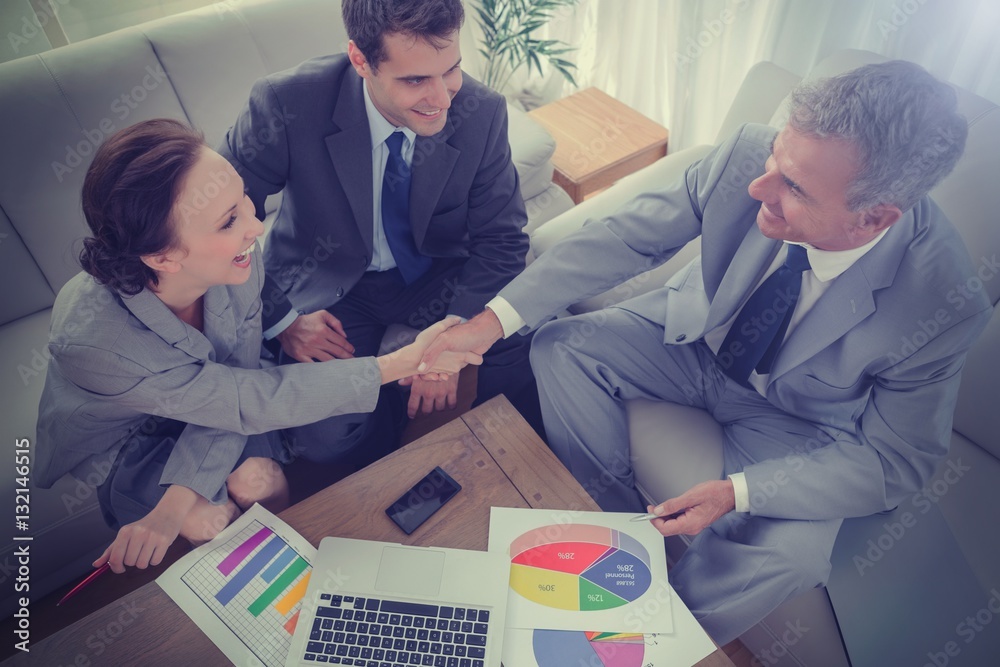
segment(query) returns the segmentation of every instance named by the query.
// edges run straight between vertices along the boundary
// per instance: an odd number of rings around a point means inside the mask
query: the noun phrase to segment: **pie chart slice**
[[[614,633],[544,630],[534,630],[532,645],[535,659],[540,667],[565,667],[569,665],[584,665],[598,667],[642,667],[645,648],[643,635]]]
[[[512,544],[510,587],[524,598],[545,606],[571,611],[594,611],[611,609],[625,605],[641,597],[651,585],[650,559],[647,551],[637,540],[616,530],[595,526],[571,525],[540,528],[520,536]]]

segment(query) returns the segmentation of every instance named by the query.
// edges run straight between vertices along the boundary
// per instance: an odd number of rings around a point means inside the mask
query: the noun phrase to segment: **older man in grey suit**
[[[955,111],[955,94],[915,65],[898,61],[865,67],[794,91],[789,124],[779,133],[764,126],[747,126],[686,172],[684,179],[642,196],[605,220],[593,221],[540,258],[469,323],[451,331],[430,350],[486,347],[496,338],[538,326],[564,306],[600,292],[667,259],[700,234],[703,253],[661,289],[605,310],[549,323],[535,337],[532,354],[550,446],[606,510],[632,510],[641,507],[629,461],[625,400],[638,397],[703,407],[724,427],[724,479],[707,481],[653,509],[659,516],[683,512],[678,518],[653,520],[662,534],[698,534],[687,553],[671,571],[671,582],[702,624],[719,644],[733,640],[790,596],[826,582],[833,543],[843,519],[887,510],[925,484],[948,449],[952,414],[965,354],[988,320],[991,306],[981,293],[956,301],[954,289],[975,273],[961,238],[926,193],[950,171],[965,147],[966,123]],[[920,346],[906,344],[927,320],[939,323]]]

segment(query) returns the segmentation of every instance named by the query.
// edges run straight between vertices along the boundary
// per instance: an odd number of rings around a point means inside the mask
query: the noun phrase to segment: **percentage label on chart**
[[[626,565],[618,564],[616,569],[620,572],[633,572],[635,567],[631,564]]]
[[[556,588],[555,584],[539,584],[538,587],[539,590],[545,592],[555,592]]]
[[[588,594],[587,596],[589,601],[594,602],[603,602],[603,595],[601,594]]]
[[[575,552],[560,552],[557,554],[559,559],[568,560],[575,558]]]

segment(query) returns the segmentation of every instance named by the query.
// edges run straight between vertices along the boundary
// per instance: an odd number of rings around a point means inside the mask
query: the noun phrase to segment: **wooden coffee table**
[[[315,546],[327,535],[429,546],[487,550],[490,506],[599,511],[597,505],[504,398],[499,396],[281,513],[280,517]],[[40,642],[31,645],[31,654],[18,654],[3,665],[185,665],[225,665],[229,661],[154,581]],[[386,517],[383,510],[435,465],[443,466],[463,487],[460,493],[409,537],[405,535]],[[701,667],[732,667],[732,663],[720,649],[697,664]]]

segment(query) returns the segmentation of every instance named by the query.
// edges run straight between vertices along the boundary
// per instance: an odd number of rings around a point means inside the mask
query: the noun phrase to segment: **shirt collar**
[[[363,92],[366,112],[369,124],[372,147],[373,151],[381,144],[397,129],[401,130],[406,140],[404,144],[404,156],[406,146],[413,145],[416,135],[412,130],[406,127],[398,128],[388,121],[375,106],[370,97],[366,81],[362,81]]]
[[[817,279],[822,282],[826,282],[838,277],[875,246],[884,237],[889,227],[869,242],[862,246],[846,250],[836,251],[821,250],[806,243],[787,243],[801,246],[806,248],[810,267]]]

